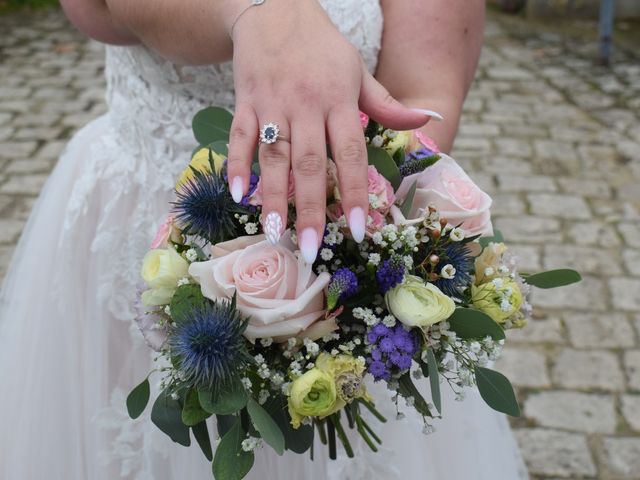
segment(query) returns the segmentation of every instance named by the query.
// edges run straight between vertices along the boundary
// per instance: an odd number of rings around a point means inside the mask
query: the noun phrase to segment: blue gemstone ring
[[[280,127],[275,123],[269,123],[264,125],[260,131],[260,143],[267,144],[271,144],[275,143],[278,139],[286,140],[280,133]]]

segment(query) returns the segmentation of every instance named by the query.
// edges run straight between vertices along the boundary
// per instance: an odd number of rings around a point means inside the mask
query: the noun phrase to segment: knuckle
[[[234,125],[230,132],[230,143],[236,143],[245,142],[249,139],[250,135],[248,130],[244,126],[240,125]]]
[[[260,156],[260,162],[263,167],[270,168],[277,168],[285,166],[288,166],[288,156],[285,151],[279,148],[275,145],[268,145],[261,149]]]
[[[345,142],[338,151],[338,160],[341,164],[349,166],[361,165],[365,163],[366,155],[363,139],[352,138]]]
[[[326,167],[325,165],[326,161],[324,157],[316,153],[307,153],[298,158],[295,163],[295,172],[296,172],[305,176],[317,176],[321,174],[324,174]]]
[[[301,99],[310,100],[316,98],[317,94],[320,90],[316,82],[312,80],[308,79],[300,79],[293,84],[292,89],[295,97]]]
[[[308,203],[298,204],[296,208],[297,218],[306,220],[305,222],[313,223],[321,220],[324,214],[324,207],[321,205],[323,204],[310,202]]]

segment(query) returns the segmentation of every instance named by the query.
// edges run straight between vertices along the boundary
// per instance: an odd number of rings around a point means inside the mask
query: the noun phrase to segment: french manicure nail
[[[365,233],[365,229],[366,221],[364,212],[361,207],[355,207],[350,210],[349,217],[349,227],[354,240],[359,243],[364,239]]]
[[[303,258],[306,263],[311,264],[315,261],[317,255],[318,245],[318,236],[316,231],[313,227],[308,227],[302,231],[299,237],[299,244],[301,252]]]
[[[414,111],[425,115],[434,118],[439,121],[443,121],[444,117],[439,113],[431,110],[415,108],[410,109]]]
[[[232,179],[231,185],[230,192],[233,199],[236,203],[240,203],[242,199],[243,195],[243,182],[241,177],[237,176]]]
[[[265,218],[263,224],[263,228],[267,241],[272,245],[276,245],[279,241],[281,237],[283,224],[281,216],[276,212],[270,212]]]

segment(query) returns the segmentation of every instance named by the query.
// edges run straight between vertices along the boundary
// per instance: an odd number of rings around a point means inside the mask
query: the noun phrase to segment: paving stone
[[[636,276],[640,276],[640,250],[625,249],[623,252],[623,256],[625,267],[629,273]]]
[[[607,287],[604,281],[599,278],[590,276],[583,276],[581,282],[560,288],[552,289],[536,289],[533,293],[533,301],[535,305],[542,308],[573,309],[595,311],[603,311],[607,309],[607,301],[609,294]]]
[[[598,351],[594,350],[586,351],[564,349],[554,360],[552,371],[552,376],[555,383],[565,388],[592,390],[621,391],[624,387],[624,379],[617,356],[613,353],[603,350]]]
[[[518,195],[512,194],[492,194],[493,201],[491,209],[491,213],[493,217],[509,215],[518,215],[525,214],[526,210],[525,202]]]
[[[6,219],[2,218],[0,221],[0,244],[11,244],[15,242],[18,238],[24,226],[24,222],[18,220],[10,219]]]
[[[609,471],[618,478],[633,479],[638,479],[638,474],[640,471],[640,438],[611,438],[604,438],[603,445],[603,451],[601,457],[605,467]]]
[[[563,478],[575,478],[581,476],[595,476],[597,471],[586,440],[585,435],[554,430],[535,428],[515,430],[515,435],[522,449],[523,456],[532,474],[555,476]]]
[[[22,141],[20,142],[3,142],[2,147],[0,150],[0,158],[12,159],[15,158],[22,158],[27,156],[33,153],[37,147],[37,143],[34,141]]]
[[[507,331],[508,342],[512,342],[532,344],[545,344],[549,345],[566,343],[565,336],[561,322],[559,318],[552,317],[547,319],[530,319],[525,329],[512,329]]]
[[[547,176],[525,175],[504,174],[502,175],[497,175],[498,187],[500,191],[507,192],[555,192],[557,188],[553,179]]]
[[[620,245],[621,241],[614,225],[601,221],[583,221],[572,223],[568,225],[567,230],[568,236],[572,243],[580,245],[596,245],[609,248]]]
[[[525,215],[526,216],[502,217],[495,220],[496,227],[500,229],[507,240],[512,241],[526,243],[541,243],[544,241],[561,241],[560,224],[558,220],[554,219],[546,219],[535,216]]]
[[[533,419],[538,426],[556,428],[588,433],[614,433],[616,428],[616,415],[613,396],[607,395],[561,391],[548,391],[528,395],[524,405],[524,413],[528,419]]]
[[[624,356],[624,360],[625,370],[627,376],[629,387],[633,390],[640,391],[640,350],[630,350],[625,352]]]
[[[587,312],[582,313],[576,312],[566,312],[563,316],[564,323],[567,329],[569,338],[572,345],[578,348],[630,348],[636,345],[636,341],[633,329],[625,314],[607,312],[603,314],[598,314]]]
[[[621,398],[621,411],[628,425],[634,430],[640,432],[640,395],[623,395]]]
[[[577,270],[582,274],[609,275],[613,275],[621,273],[622,269],[619,255],[610,250],[606,250],[599,248],[588,247],[572,245],[560,245],[548,244],[544,246],[544,268],[551,270],[555,268],[573,268]]]
[[[606,181],[571,178],[558,178],[557,181],[560,185],[563,191],[570,194],[577,194],[584,196],[598,198],[611,198],[612,194],[612,188]]]
[[[618,229],[622,235],[626,243],[631,246],[636,248],[640,248],[640,223],[636,222],[637,223],[622,223],[618,225]]]
[[[591,213],[586,201],[581,197],[573,195],[561,194],[546,194],[540,193],[538,194],[530,194],[527,196],[530,204],[531,212],[536,215],[547,216],[570,219],[591,219]]]
[[[619,277],[609,279],[609,284],[612,296],[612,303],[619,309],[640,312],[640,279],[632,278]]]
[[[551,384],[546,365],[545,355],[532,349],[514,348],[505,347],[500,358],[495,364],[495,368],[511,380],[514,385],[524,387],[547,387]]]
[[[27,194],[32,195],[38,195],[48,176],[47,174],[32,174],[28,175],[14,175],[5,183],[0,188],[0,193],[8,194],[23,195]]]

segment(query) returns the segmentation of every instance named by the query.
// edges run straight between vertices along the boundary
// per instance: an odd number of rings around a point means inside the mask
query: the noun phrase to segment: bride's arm
[[[381,0],[385,21],[384,34],[376,78],[387,88],[392,95],[404,104],[432,108],[444,115],[445,122],[431,122],[423,128],[438,144],[443,151],[450,151],[457,129],[463,102],[473,80],[483,40],[485,0]]]

